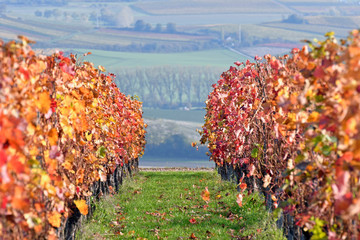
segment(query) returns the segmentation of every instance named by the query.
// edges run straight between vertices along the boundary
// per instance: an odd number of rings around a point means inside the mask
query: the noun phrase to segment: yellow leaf
[[[355,118],[353,117],[347,120],[343,123],[343,127],[345,128],[345,133],[349,135],[355,135],[357,132],[357,122]]]
[[[309,115],[309,116],[307,120],[307,122],[315,122],[319,121],[320,115],[318,112],[314,111]]]
[[[50,175],[44,174],[41,176],[41,181],[40,185],[43,189],[44,188],[49,184],[50,184],[51,180],[49,176]]]
[[[65,169],[68,170],[72,170],[72,164],[68,161],[67,161],[62,164]]]
[[[48,92],[42,92],[44,93],[40,93],[38,98],[39,99],[35,100],[35,104],[40,111],[41,113],[45,114],[49,111],[51,102],[51,100]]]
[[[81,214],[86,215],[88,214],[88,205],[87,205],[85,200],[74,200],[74,202],[76,206],[79,210]]]
[[[106,71],[104,67],[100,65],[98,67],[100,71],[105,72]]]
[[[48,222],[54,227],[60,227],[61,223],[61,214],[57,212],[52,212],[48,218]]]
[[[27,131],[30,136],[34,135],[36,130],[36,127],[31,123],[29,123],[27,127]]]
[[[70,137],[68,138],[72,138],[73,136],[73,129],[71,125],[69,124],[68,119],[64,118],[61,118],[60,123],[61,126],[64,133]]]
[[[91,135],[88,131],[87,133],[86,131],[85,136],[87,140],[87,141],[91,141],[92,139],[92,133]]]
[[[56,129],[54,128],[53,128],[49,131],[48,136],[49,142],[51,146],[57,145],[58,137],[58,133]]]
[[[64,100],[62,102],[63,106],[72,107],[73,102],[74,100],[71,96],[67,95],[68,96],[65,96]]]

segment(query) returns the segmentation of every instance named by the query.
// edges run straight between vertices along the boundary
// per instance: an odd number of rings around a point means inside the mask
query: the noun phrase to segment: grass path
[[[283,239],[281,232],[275,226],[274,221],[264,207],[263,200],[256,194],[244,196],[242,208],[236,202],[236,185],[221,181],[215,171],[140,171],[132,180],[127,179],[118,194],[107,197],[96,204],[96,210],[92,219],[88,221],[78,233],[77,239]],[[210,202],[205,202],[201,195],[207,186],[210,193]]]

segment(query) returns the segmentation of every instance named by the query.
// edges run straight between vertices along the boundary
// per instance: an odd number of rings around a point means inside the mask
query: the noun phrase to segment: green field
[[[141,53],[119,52],[96,50],[91,50],[92,54],[85,57],[84,60],[92,62],[96,65],[106,66],[109,71],[114,71],[123,67],[145,67],[169,65],[174,66],[210,66],[223,67],[224,71],[236,61],[246,61],[246,57],[230,51],[222,49],[218,49],[214,50],[198,51],[193,52],[171,53]],[[69,49],[67,50],[80,55],[89,51],[89,49],[77,49],[73,50]]]

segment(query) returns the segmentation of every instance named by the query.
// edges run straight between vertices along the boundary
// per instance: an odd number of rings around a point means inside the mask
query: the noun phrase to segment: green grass
[[[213,50],[175,53],[141,53],[123,52],[119,52],[96,50],[90,50],[93,54],[86,56],[85,60],[92,62],[96,65],[106,66],[108,71],[113,71],[122,67],[137,67],[141,66],[145,67],[169,65],[174,66],[215,66],[224,67],[225,70],[236,61],[246,61],[245,57],[227,50],[221,49]],[[88,52],[90,49],[75,49],[73,52],[81,54]]]
[[[257,239],[284,239],[280,230],[276,229],[274,221],[264,207],[262,198],[256,194],[244,197],[243,204],[240,208],[236,202],[236,186],[228,182],[222,182],[216,172],[181,172],[167,171],[163,172],[139,172],[131,182],[128,178],[118,194],[107,198],[96,204],[96,210],[92,219],[87,222],[78,233],[77,239],[187,239],[193,234],[199,239],[229,239],[233,237],[250,236]],[[210,201],[205,203],[200,194],[207,186],[210,193]]]

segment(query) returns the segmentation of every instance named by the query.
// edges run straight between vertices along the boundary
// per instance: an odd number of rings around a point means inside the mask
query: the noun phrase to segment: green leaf
[[[325,225],[325,222],[322,220],[318,218],[316,218],[314,219],[313,217],[311,218],[315,220],[315,226],[309,231],[314,234],[313,235],[311,238],[313,240],[320,240],[327,239],[327,235],[326,234],[323,230],[323,226]]]
[[[100,158],[104,158],[106,154],[106,148],[103,146],[102,146],[97,150],[97,154]]]
[[[335,37],[334,36],[335,34],[332,30],[331,32],[328,32],[324,35],[329,38]]]
[[[315,98],[316,103],[317,102],[321,102],[325,100],[323,99],[325,99],[323,95],[316,95]]]
[[[295,163],[303,162],[302,161],[306,158],[305,157],[303,154],[299,154],[295,159]]]
[[[259,157],[258,156],[259,149],[257,148],[253,148],[251,153],[251,157],[255,158]]]
[[[330,146],[326,145],[324,146],[323,146],[321,150],[322,152],[325,156],[329,156],[331,153],[332,148]]]

